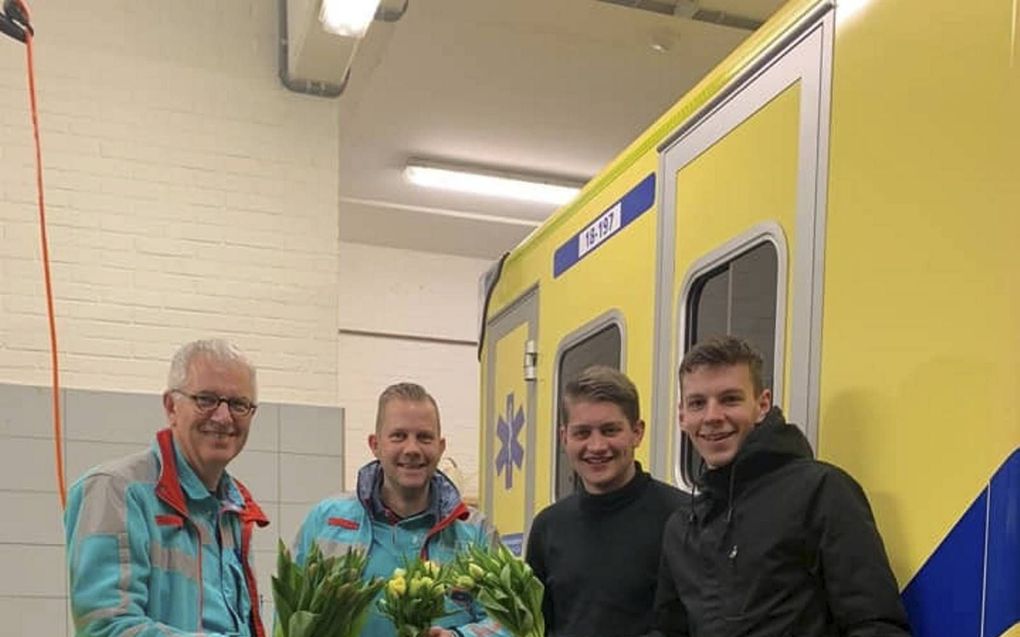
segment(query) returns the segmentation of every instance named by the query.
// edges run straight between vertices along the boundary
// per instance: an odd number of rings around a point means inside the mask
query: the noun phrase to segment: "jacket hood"
[[[773,406],[762,421],[748,435],[731,463],[723,467],[704,471],[697,485],[709,493],[731,490],[733,483],[745,482],[797,459],[809,459],[813,457],[813,452],[807,440],[798,427],[787,423],[780,408]]]
[[[738,453],[734,459],[734,463],[745,463],[758,457],[767,456],[785,457],[790,459],[797,458],[813,458],[813,452],[807,440],[799,428],[786,422],[784,415],[779,407],[772,407],[761,423],[756,426],[747,437]]]
[[[457,488],[453,482],[441,471],[437,469],[430,482],[430,509],[434,514],[437,520],[444,520],[451,516],[458,517],[466,511]],[[367,511],[373,511],[372,498],[377,486],[382,481],[382,465],[377,459],[363,466],[358,472],[356,492],[358,498]]]

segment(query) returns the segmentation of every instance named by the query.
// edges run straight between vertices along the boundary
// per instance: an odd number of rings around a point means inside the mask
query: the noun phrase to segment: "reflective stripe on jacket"
[[[269,521],[243,485],[225,473],[217,496],[210,494],[175,446],[170,428],[160,431],[151,449],[93,468],[69,489],[65,521],[72,613],[78,637],[141,637],[201,635],[205,637],[265,637],[251,559],[253,525],[265,526]]]

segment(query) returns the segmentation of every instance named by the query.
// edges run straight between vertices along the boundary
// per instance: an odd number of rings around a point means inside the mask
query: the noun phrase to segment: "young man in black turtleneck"
[[[664,534],[663,559],[656,602],[658,633],[673,637],[788,637],[909,637],[909,628],[892,572],[864,492],[854,479],[837,467],[813,459],[810,446],[798,428],[786,423],[779,409],[772,406],[770,390],[763,385],[761,356],[746,342],[734,337],[723,337],[695,345],[680,364],[680,425],[704,460],[706,469],[697,481],[697,496],[688,512],[671,517]]]
[[[653,606],[663,527],[672,513],[687,502],[682,491],[651,478],[633,457],[644,433],[636,387],[625,375],[609,367],[591,367],[566,386],[562,406],[563,418],[559,433],[572,467],[581,480],[581,489],[538,513],[528,537],[526,559],[545,587],[543,606],[547,635],[559,637],[626,637],[647,632],[653,624]]]

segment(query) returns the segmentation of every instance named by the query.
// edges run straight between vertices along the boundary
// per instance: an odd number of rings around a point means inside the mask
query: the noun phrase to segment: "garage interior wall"
[[[444,433],[471,495],[477,444],[477,368],[472,347],[460,342],[475,339],[477,277],[488,265],[486,261],[340,242],[337,101],[297,95],[282,89],[276,76],[276,4],[231,0],[140,4],[123,0],[48,0],[32,6],[53,282],[61,357],[67,481],[71,482],[90,466],[144,448],[164,422],[160,403],[170,356],[180,343],[218,335],[236,342],[259,367],[260,406],[247,447],[229,469],[248,485],[274,522],[256,535],[257,566],[266,612],[272,613],[269,583],[278,535],[289,542],[311,502],[339,490],[367,456],[364,439],[381,386],[397,378],[418,380],[434,392],[443,409]],[[6,38],[0,42],[0,402],[0,505],[8,514],[0,528],[0,612],[6,619],[4,636],[71,635],[61,519],[54,475],[49,360],[24,47]],[[345,334],[366,326],[426,340]]]

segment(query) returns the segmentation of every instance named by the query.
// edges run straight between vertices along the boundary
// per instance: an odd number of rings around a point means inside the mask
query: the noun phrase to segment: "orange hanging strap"
[[[61,421],[58,355],[55,314],[53,298],[43,184],[42,161],[36,91],[34,72],[34,54],[33,47],[34,31],[31,26],[29,9],[23,0],[8,0],[5,4],[8,22],[12,22],[23,31],[27,54],[27,67],[28,83],[35,152],[36,178],[42,261],[49,331],[52,375],[52,405],[56,474],[61,507],[66,507],[66,489],[62,446],[63,438]]]

